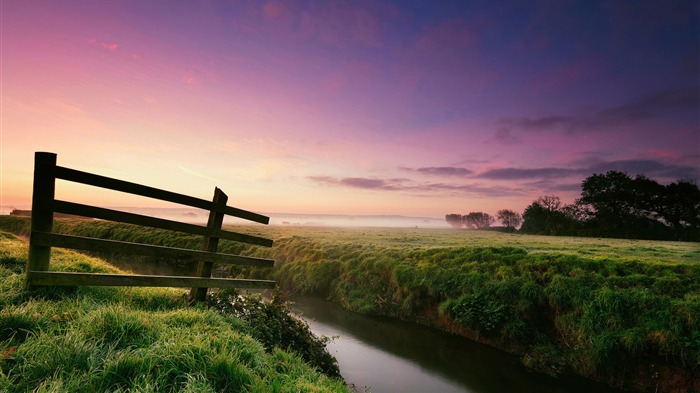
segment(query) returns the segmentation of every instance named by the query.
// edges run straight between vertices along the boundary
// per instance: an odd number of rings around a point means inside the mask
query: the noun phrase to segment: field
[[[275,238],[275,245],[270,249],[251,247],[230,242],[221,242],[219,251],[275,258],[277,262],[274,271],[239,269],[226,271],[229,275],[276,279],[282,291],[323,296],[353,311],[414,321],[475,339],[520,355],[526,365],[540,371],[557,375],[576,373],[633,391],[700,392],[700,244],[696,243],[534,236],[467,230],[355,228],[351,229],[245,226],[233,230]],[[199,238],[109,223],[80,220],[57,220],[55,230],[66,233],[191,248],[199,248]],[[1,226],[17,233],[28,233],[28,221],[2,216]]]
[[[396,250],[414,250],[462,247],[470,248],[481,247],[510,247],[522,249],[530,253],[546,253],[551,252],[605,258],[610,257],[652,262],[700,262],[700,243],[617,239],[559,236],[544,236],[448,228],[442,229],[386,228],[343,228],[239,226],[232,230],[280,239],[294,237],[314,243],[331,245],[336,244],[361,245]]]
[[[83,392],[87,391],[134,392],[350,392],[341,379],[327,377],[319,371],[329,357],[318,352],[324,342],[315,340],[306,329],[288,315],[281,306],[251,298],[232,303],[227,293],[210,299],[210,306],[188,307],[184,290],[132,288],[45,288],[33,291],[23,289],[28,244],[0,231],[0,392]],[[70,251],[54,250],[51,267],[65,271],[124,273],[101,260]],[[316,357],[310,366],[303,358],[310,354]],[[337,367],[328,373],[337,375]]]

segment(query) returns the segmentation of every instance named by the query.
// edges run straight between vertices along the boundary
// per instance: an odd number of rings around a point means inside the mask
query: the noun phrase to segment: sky
[[[26,207],[30,206],[34,151],[57,152],[59,165],[208,199],[219,186],[229,197],[229,205],[257,212],[341,214],[388,214],[431,217],[476,211],[522,210],[541,195],[558,195],[568,204],[580,195],[583,178],[615,169],[665,182],[700,179],[700,2],[695,0],[415,1],[0,1],[1,157],[1,206]],[[101,206],[167,206],[163,202],[57,181],[57,198]]]

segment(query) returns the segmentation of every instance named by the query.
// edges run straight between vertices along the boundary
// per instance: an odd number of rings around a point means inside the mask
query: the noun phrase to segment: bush
[[[207,304],[214,309],[225,315],[232,315],[244,321],[247,326],[247,332],[262,343],[268,352],[272,352],[277,348],[292,351],[298,354],[308,363],[330,377],[340,378],[340,372],[335,358],[326,351],[325,347],[329,340],[326,336],[320,338],[313,334],[305,322],[292,316],[288,307],[281,299],[276,292],[269,301],[260,297],[246,296],[241,296],[236,290],[229,289],[212,292],[207,299]]]

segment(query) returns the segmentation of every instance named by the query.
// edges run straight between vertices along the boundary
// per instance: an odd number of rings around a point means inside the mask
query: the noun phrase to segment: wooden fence
[[[217,187],[212,201],[205,200],[63,167],[56,165],[57,155],[53,153],[37,152],[35,158],[32,204],[32,215],[30,245],[27,272],[27,283],[30,287],[48,285],[95,286],[192,287],[190,295],[192,301],[200,301],[205,299],[208,288],[244,288],[255,289],[274,288],[276,282],[267,280],[254,280],[211,278],[213,263],[266,267],[272,267],[275,262],[270,259],[258,258],[227,254],[217,252],[219,240],[223,239],[270,247],[273,242],[269,239],[222,230],[223,217],[229,215],[268,225],[269,217],[228,206],[226,194]],[[68,248],[82,250],[189,260],[197,263],[196,276],[166,276],[59,272],[49,271],[51,247]],[[64,201],[55,199],[55,179],[60,179],[142,196],[208,210],[209,216],[207,227]],[[74,236],[53,233],[53,213],[62,213],[176,231],[203,236],[202,250],[195,250]]]

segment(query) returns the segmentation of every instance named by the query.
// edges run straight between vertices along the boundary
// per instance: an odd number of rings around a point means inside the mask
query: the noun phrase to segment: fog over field
[[[428,217],[415,217],[395,215],[350,215],[316,214],[274,213],[262,212],[261,214],[270,217],[269,225],[292,226],[346,227],[380,227],[403,228],[445,228],[449,227],[444,218]],[[187,208],[152,208],[130,207],[112,207],[112,209],[178,221],[205,224],[209,213],[201,209]],[[13,209],[30,210],[30,206],[1,206],[0,215],[9,215]],[[252,224],[248,221],[226,216],[224,223],[232,225]]]

